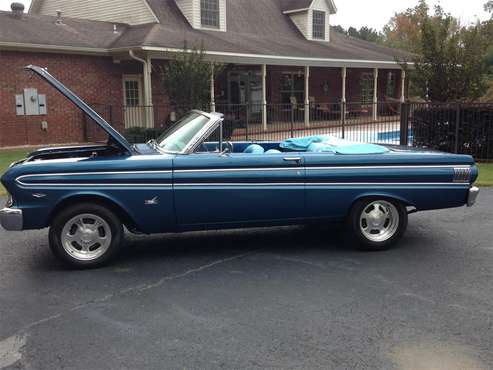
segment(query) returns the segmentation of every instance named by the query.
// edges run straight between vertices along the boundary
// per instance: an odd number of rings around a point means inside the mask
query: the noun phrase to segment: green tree
[[[334,30],[345,35],[355,38],[371,42],[379,43],[383,42],[383,35],[378,31],[372,28],[364,26],[359,29],[359,30],[354,27],[349,27],[346,31],[342,26],[338,25],[333,27]]]
[[[410,8],[402,12],[395,14],[384,28],[383,33],[384,42],[387,46],[405,50],[416,53],[421,52],[421,31],[423,23],[428,17],[429,7],[426,0],[419,0],[418,4],[414,8]]]
[[[489,0],[484,6],[485,11],[486,11],[490,13],[491,13],[491,17],[493,20],[493,0]]]
[[[485,10],[491,14],[490,20],[483,22],[482,26],[483,32],[483,36],[487,42],[488,46],[486,59],[486,63],[488,70],[489,77],[487,82],[488,86],[488,90],[483,98],[484,101],[493,101],[493,0],[489,0],[484,6]]]
[[[444,102],[448,101],[475,100],[481,97],[485,93],[487,85],[486,80],[487,68],[485,60],[487,47],[480,24],[462,28],[458,27],[458,22],[438,5],[433,16],[426,15],[419,28],[420,37],[419,54],[415,61],[415,69],[411,76],[413,84],[421,97],[434,101]]]
[[[178,116],[191,109],[207,109],[210,99],[210,84],[212,72],[216,75],[220,73],[222,65],[211,63],[205,60],[205,52],[203,48],[196,48],[188,49],[186,43],[182,52],[178,53],[163,66],[160,69],[160,77],[162,85],[168,95],[170,102]]]

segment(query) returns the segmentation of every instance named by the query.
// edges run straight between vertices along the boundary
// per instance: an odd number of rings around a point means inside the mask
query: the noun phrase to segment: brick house
[[[86,125],[84,117],[52,89],[38,79],[32,79],[22,67],[31,64],[43,66],[103,114],[119,130],[135,126],[160,127],[169,121],[170,106],[159,79],[159,65],[187,46],[204,46],[208,61],[224,63],[227,67],[211,84],[211,109],[227,110],[234,106],[247,106],[253,120],[266,129],[282,112],[295,106],[302,121],[308,126],[315,116],[340,111],[341,103],[354,105],[349,111],[368,113],[376,120],[380,110],[378,104],[396,105],[405,98],[405,75],[397,61],[411,59],[406,53],[341,35],[331,28],[330,18],[337,10],[333,0],[126,0],[33,0],[28,13],[13,5],[13,12],[0,12],[0,146],[29,145],[80,142],[93,138],[93,125]]]

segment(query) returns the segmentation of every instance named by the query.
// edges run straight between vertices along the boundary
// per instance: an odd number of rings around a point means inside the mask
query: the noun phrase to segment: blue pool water
[[[388,131],[386,132],[378,132],[377,137],[378,141],[399,141],[400,139],[400,131]],[[408,138],[410,142],[411,140],[412,142],[413,136],[412,131],[410,129]]]

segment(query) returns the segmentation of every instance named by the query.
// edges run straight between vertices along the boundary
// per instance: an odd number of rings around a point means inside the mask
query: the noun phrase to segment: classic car
[[[78,107],[108,134],[108,143],[36,150],[25,159],[12,164],[1,180],[9,194],[6,206],[0,213],[0,222],[6,230],[16,231],[49,228],[49,245],[54,254],[70,265],[81,268],[98,266],[108,261],[120,251],[124,235],[124,228],[131,232],[144,234],[314,223],[346,222],[357,244],[368,250],[384,250],[395,244],[407,229],[408,213],[473,205],[479,192],[473,185],[479,171],[471,156],[400,147],[350,143],[321,137],[296,138],[282,142],[263,141],[231,142],[223,139],[223,118],[222,114],[192,111],[156,140],[143,144],[132,145],[91,108],[44,69],[29,65],[28,69],[41,77]]]

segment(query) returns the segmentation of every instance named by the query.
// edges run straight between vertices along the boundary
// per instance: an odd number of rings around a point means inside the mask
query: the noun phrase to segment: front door
[[[228,73],[228,95],[229,99],[228,100],[229,104],[249,105],[250,113],[252,115],[252,119],[254,120],[260,117],[262,110],[262,81],[260,72],[256,71],[237,71]]]
[[[124,108],[125,128],[140,127],[145,127],[145,109],[143,105],[142,75],[125,75],[123,78]]]
[[[197,153],[176,157],[174,165],[174,188],[177,223],[183,227],[191,227],[203,225],[218,226],[244,225],[274,222],[287,223],[303,218],[305,207],[303,157],[296,154],[250,154],[236,153],[222,156],[218,153]]]

